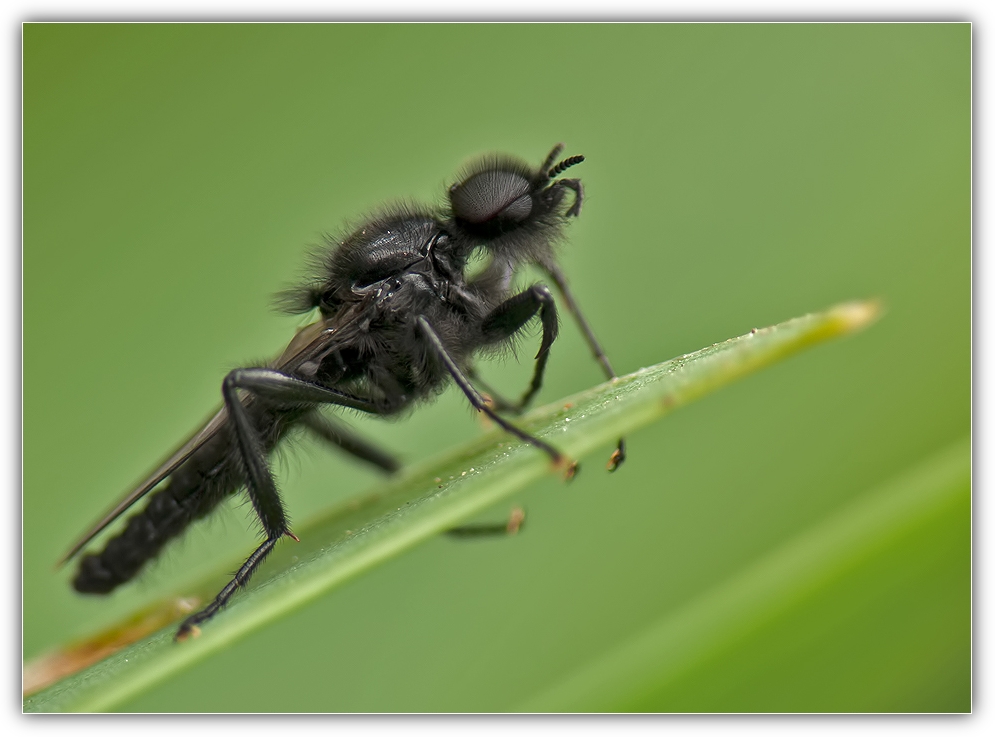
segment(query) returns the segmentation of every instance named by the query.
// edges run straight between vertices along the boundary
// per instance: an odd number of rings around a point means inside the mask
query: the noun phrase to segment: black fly
[[[83,556],[72,586],[82,593],[106,594],[129,580],[173,538],[240,489],[245,487],[267,537],[211,603],[182,623],[176,637],[183,639],[220,610],[284,536],[294,537],[266,457],[289,432],[298,426],[390,474],[400,466],[393,457],[320,413],[321,405],[334,405],[382,416],[397,414],[415,402],[434,396],[452,379],[473,405],[512,435],[544,452],[569,478],[577,466],[553,446],[522,431],[498,413],[520,413],[539,390],[558,324],[556,306],[548,287],[538,283],[512,295],[515,268],[532,263],[550,275],[608,378],[616,374],[580,311],[555,260],[554,246],[569,218],[580,214],[584,192],[579,178],[557,178],[584,158],[576,155],[557,161],[563,145],[556,145],[538,169],[512,157],[485,157],[468,167],[448,192],[449,208],[438,210],[397,206],[373,216],[324,255],[312,280],[282,296],[287,311],[303,314],[318,309],[317,320],[299,331],[281,356],[267,366],[234,369],[223,380],[221,410],[75,544],[63,560],[72,558],[108,525],[164,480],[169,480],[102,550]],[[471,364],[476,354],[502,345],[538,315],[543,333],[531,384],[517,401],[502,400],[478,380]],[[468,278],[466,266],[475,252],[489,260],[479,274]],[[626,457],[621,439],[607,466],[613,471]]]

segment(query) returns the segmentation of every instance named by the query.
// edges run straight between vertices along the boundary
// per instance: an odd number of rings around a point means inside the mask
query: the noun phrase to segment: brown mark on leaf
[[[200,602],[197,598],[174,598],[160,603],[138,613],[124,622],[87,639],[70,644],[59,650],[38,657],[25,665],[23,672],[23,695],[29,696],[108,657],[118,651],[173,623],[196,609]]]

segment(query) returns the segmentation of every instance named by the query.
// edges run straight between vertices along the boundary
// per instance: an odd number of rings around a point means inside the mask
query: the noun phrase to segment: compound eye
[[[498,218],[505,218],[515,221],[522,221],[531,213],[532,199],[529,194],[531,187],[530,182],[518,173],[498,170],[487,170],[473,175],[463,182],[450,188],[450,199],[455,217],[471,223],[482,223]]]

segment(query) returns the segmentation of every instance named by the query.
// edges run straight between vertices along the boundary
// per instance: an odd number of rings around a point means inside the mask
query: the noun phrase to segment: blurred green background
[[[273,313],[269,296],[300,274],[308,244],[390,198],[438,201],[454,172],[469,156],[497,149],[538,162],[557,140],[588,159],[577,169],[589,196],[561,257],[580,300],[619,372],[624,373],[845,299],[881,296],[888,314],[868,332],[792,359],[708,398],[629,438],[629,462],[609,476],[594,456],[570,486],[551,478],[520,494],[530,525],[516,540],[426,543],[124,704],[124,711],[443,711],[517,710],[723,586],[885,484],[909,475],[970,434],[971,29],[969,25],[26,25],[24,27],[24,266],[23,633],[26,658],[103,626],[250,550],[257,534],[250,510],[239,501],[189,532],[137,582],[104,599],[76,596],[54,563],[74,538],[219,403],[219,382],[227,368],[276,355],[302,321]],[[966,710],[970,708],[970,505],[966,479],[948,504],[787,602],[771,602],[770,616],[720,641],[657,685],[607,708],[659,710]],[[322,450],[301,448],[280,462],[282,484],[293,519],[302,520],[377,483],[376,474]],[[453,390],[400,423],[358,420],[354,424],[410,460],[436,453],[481,430],[462,397]],[[540,400],[550,401],[603,380],[575,327],[565,320]],[[530,352],[484,368],[486,378],[512,395],[529,380]]]

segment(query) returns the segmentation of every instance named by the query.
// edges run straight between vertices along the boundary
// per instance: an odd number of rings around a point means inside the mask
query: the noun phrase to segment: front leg
[[[569,209],[564,213],[568,217],[576,217],[580,215],[584,197],[583,186],[580,179],[561,179],[553,186],[561,186],[570,189],[574,192],[574,201]]]
[[[549,456],[555,467],[563,470],[567,479],[573,478],[577,470],[578,464],[544,441],[520,429],[497,414],[473,386],[447,350],[439,335],[424,316],[419,316],[416,323],[419,331],[426,340],[435,359],[441,363],[476,410],[482,412],[507,432],[542,451]]]
[[[538,313],[542,324],[542,339],[540,347],[535,357],[536,363],[530,386],[517,402],[511,403],[496,396],[498,409],[519,413],[527,406],[541,387],[550,349],[558,334],[558,318],[554,300],[548,288],[541,284],[535,285],[503,302],[484,318],[482,325],[482,333],[485,344],[493,344],[506,341],[523,327]]]
[[[513,414],[521,414],[521,410],[518,406],[518,402],[508,399],[496,390],[480,376],[475,366],[471,366],[466,369],[467,378],[486,395],[488,402],[496,411]]]
[[[553,280],[564,299],[568,310],[574,317],[583,334],[596,361],[600,364],[605,375],[609,380],[616,379],[617,375],[601,345],[583,314],[571,291],[563,272],[554,262],[540,264]],[[625,439],[620,437],[615,450],[608,461],[607,467],[608,471],[615,471],[626,458]]]

